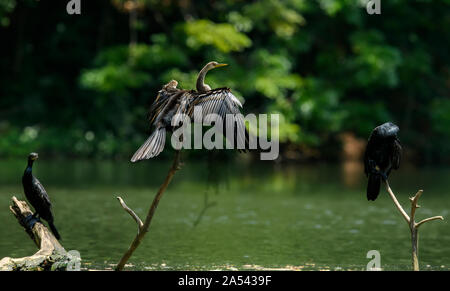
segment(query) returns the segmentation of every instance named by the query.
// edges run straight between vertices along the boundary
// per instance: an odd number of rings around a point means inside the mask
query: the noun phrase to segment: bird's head
[[[38,159],[38,154],[33,152],[29,154],[28,159],[30,161],[36,161],[34,160]]]
[[[375,128],[376,133],[379,137],[386,138],[394,138],[396,137],[398,132],[399,132],[399,127],[391,122],[387,122]]]
[[[197,78],[196,87],[198,91],[203,93],[211,90],[210,86],[204,83],[204,80],[206,75],[209,70],[220,67],[227,66],[227,64],[222,64],[215,61],[213,61],[206,64],[199,73],[198,77]]]
[[[177,89],[176,86],[177,88],[178,82],[175,80],[171,80],[171,81],[162,87],[165,89]]]
[[[216,68],[227,66],[229,64],[222,64],[215,61],[211,61],[213,62],[209,62],[206,66],[208,69],[209,70]]]

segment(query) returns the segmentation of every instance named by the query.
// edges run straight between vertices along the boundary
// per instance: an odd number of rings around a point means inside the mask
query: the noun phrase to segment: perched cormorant
[[[46,191],[40,182],[37,178],[33,176],[32,171],[32,167],[34,162],[38,157],[38,153],[30,153],[28,157],[28,164],[23,175],[22,180],[25,195],[27,199],[34,208],[35,212],[32,216],[42,218],[47,221],[52,232],[58,240],[61,238],[56,228],[53,223],[54,218],[51,209],[51,203],[48,195]]]
[[[225,88],[211,89],[204,81],[207,72],[212,69],[225,66],[227,64],[221,64],[213,61],[204,66],[197,78],[196,87],[197,91],[193,90],[184,90],[176,88],[179,82],[172,80],[160,90],[156,99],[149,109],[149,120],[154,129],[151,135],[132,157],[131,162],[152,158],[160,154],[164,148],[166,136],[166,130],[173,130],[172,124],[179,124],[179,120],[172,120],[174,116],[181,117],[182,114],[186,114],[194,122],[194,107],[201,106],[202,110],[202,119],[209,114],[217,114],[222,120],[224,128],[234,127],[234,144],[241,144],[243,148],[237,149],[245,152],[249,144],[249,134],[245,126],[245,123],[239,109],[242,105],[240,101],[232,94],[230,88]],[[232,115],[233,119],[226,119],[226,115]]]
[[[398,126],[390,122],[388,122],[374,128],[368,140],[364,157],[365,173],[368,177],[367,196],[367,200],[375,200],[379,194],[380,189],[381,179],[387,180],[391,170],[399,168],[402,152],[402,148],[399,139],[396,137],[399,130]]]

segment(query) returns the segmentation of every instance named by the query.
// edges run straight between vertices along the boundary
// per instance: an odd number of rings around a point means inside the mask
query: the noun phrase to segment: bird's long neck
[[[198,78],[197,76],[196,88],[198,92],[202,92],[203,93],[208,91],[212,89],[207,85],[204,82],[205,77],[208,71],[209,71],[209,67],[207,66],[206,66],[199,72]]]
[[[30,177],[32,176],[32,172],[33,160],[28,160],[28,164],[26,169],[25,170],[24,174],[24,178],[26,177]]]

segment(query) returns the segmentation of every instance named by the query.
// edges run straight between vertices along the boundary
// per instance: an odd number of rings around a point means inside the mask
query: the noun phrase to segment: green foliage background
[[[171,79],[176,79],[182,88],[194,88],[196,73],[207,61],[215,60],[231,65],[208,74],[207,83],[215,87],[231,87],[237,96],[245,101],[245,112],[281,114],[280,136],[283,151],[294,150],[306,155],[313,150],[322,159],[336,159],[339,132],[351,132],[366,139],[373,127],[390,119],[401,127],[401,139],[417,162],[449,162],[450,146],[449,50],[450,0],[382,0],[382,15],[367,15],[364,0],[273,0],[251,1],[236,0],[216,1],[167,0],[163,1],[146,0],[126,1],[118,0],[82,1],[82,15],[69,15],[65,12],[67,1],[0,0],[1,61],[0,66],[0,156],[22,156],[33,150],[56,155],[99,157],[129,157],[140,144],[149,130],[145,121],[146,111],[160,87]]]

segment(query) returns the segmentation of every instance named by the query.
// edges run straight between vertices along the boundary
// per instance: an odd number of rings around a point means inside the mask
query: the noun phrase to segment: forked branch
[[[422,220],[418,223],[415,222],[415,217],[416,209],[421,207],[417,204],[419,199],[423,193],[423,190],[419,190],[414,197],[412,197],[409,199],[411,203],[411,212],[409,216],[398,201],[395,195],[389,185],[388,181],[386,179],[385,183],[386,189],[394,203],[396,207],[403,217],[407,223],[410,229],[411,234],[412,250],[412,262],[414,271],[419,271],[418,250],[418,230],[419,226],[420,226],[426,222],[436,220],[441,220],[445,219],[441,216],[435,216],[427,218]]]
[[[146,217],[145,221],[143,222],[134,211],[127,206],[121,197],[117,197],[119,202],[126,212],[128,212],[136,222],[138,225],[138,230],[136,236],[128,249],[124,254],[116,267],[116,271],[122,271],[126,263],[136,249],[140,244],[145,235],[148,230],[155,212],[160,200],[173,177],[177,170],[179,170],[181,165],[180,160],[181,153],[178,149],[175,153],[174,159],[171,167],[163,183],[160,187],[150,207]]]

